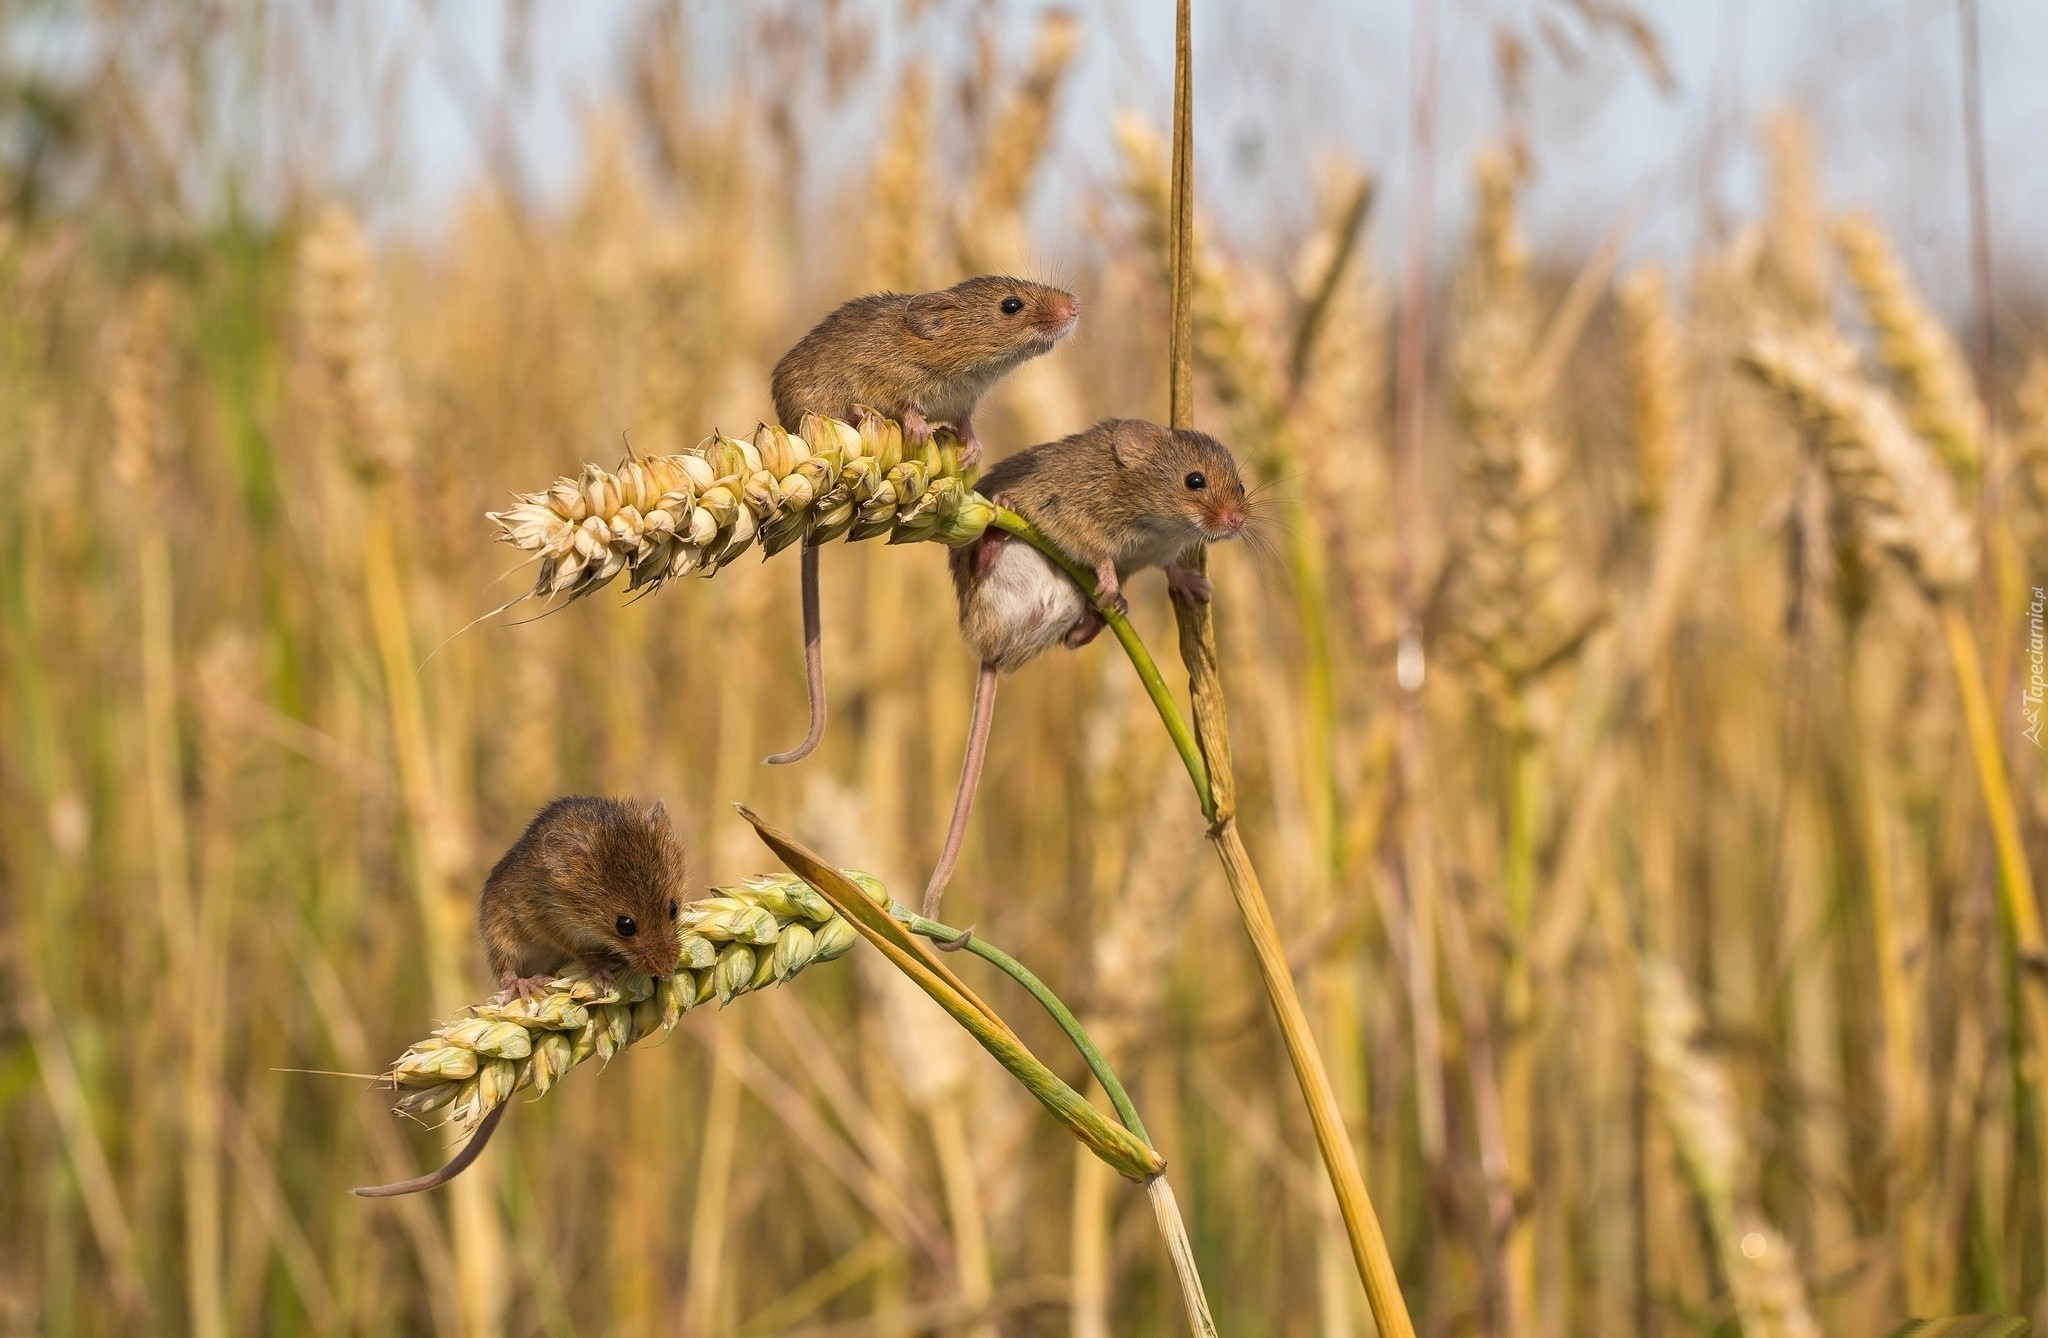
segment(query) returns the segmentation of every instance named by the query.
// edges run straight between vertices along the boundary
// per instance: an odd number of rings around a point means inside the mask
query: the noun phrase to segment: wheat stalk
[[[1030,65],[986,137],[986,150],[972,193],[974,214],[1012,214],[1022,207],[1032,177],[1047,148],[1058,90],[1079,45],[1079,20],[1069,11],[1052,8],[1042,16]]]
[[[345,208],[331,204],[322,210],[300,244],[300,305],[308,344],[324,376],[327,393],[335,401],[351,463],[366,476],[385,477],[401,469],[412,455],[410,433],[376,293],[374,256],[359,224]]]
[[[1194,226],[1191,251],[1193,355],[1220,403],[1237,417],[1246,436],[1263,443],[1277,428],[1285,410],[1280,382],[1238,300],[1240,280],[1211,245],[1204,227]],[[1163,142],[1151,128],[1134,116],[1123,116],[1115,129],[1125,165],[1124,191],[1137,210],[1136,240],[1150,255],[1162,280],[1169,276],[1172,186]]]
[[[1660,266],[1646,265],[1629,274],[1617,291],[1624,336],[1624,353],[1637,458],[1641,505],[1652,515],[1660,510],[1680,449],[1680,435],[1687,410],[1684,363],[1684,337],[1672,308],[1668,284]]]
[[[994,518],[994,507],[969,489],[959,469],[956,439],[942,431],[919,449],[908,448],[899,423],[864,411],[857,425],[807,414],[797,433],[763,424],[750,441],[714,435],[687,453],[625,460],[615,472],[587,464],[579,478],[559,478],[545,491],[518,495],[516,506],[487,514],[500,528],[498,539],[537,556],[541,565],[531,597],[580,599],[625,573],[633,590],[690,574],[710,577],[757,542],[768,556],[803,538],[818,544],[843,536],[854,541],[887,534],[891,543],[935,540],[954,546],[975,540]]]
[[[1701,1202],[1713,1244],[1732,1289],[1744,1333],[1751,1338],[1819,1338],[1820,1331],[1811,1317],[1793,1249],[1751,1204],[1734,1092],[1723,1069],[1700,1050],[1701,1017],[1684,979],[1673,964],[1647,951],[1639,959],[1642,1035],[1649,1066],[1651,1090],[1687,1176]]]
[[[170,449],[168,404],[175,372],[169,336],[176,292],[166,278],[154,277],[139,284],[120,325],[118,343],[108,378],[108,403],[113,425],[109,466],[115,480],[128,490],[150,490]]]
[[[1772,112],[1763,129],[1769,172],[1769,204],[1764,229],[1764,266],[1785,306],[1801,321],[1815,320],[1825,313],[1828,281],[1826,237],[1811,126],[1803,115],[1789,107]]]
[[[1743,364],[1785,399],[1817,433],[1832,481],[1849,502],[1870,539],[1897,558],[1932,597],[1939,598],[1964,591],[1977,570],[1977,546],[1969,516],[1956,497],[1954,485],[1926,443],[1912,429],[1891,397],[1861,376],[1854,347],[1836,331],[1818,327],[1795,333],[1769,327],[1754,333],[1743,353]]]
[[[901,80],[886,137],[877,153],[870,173],[867,248],[876,279],[887,287],[911,291],[921,290],[930,263],[933,213],[928,200],[932,122],[929,80],[921,67],[912,66]]]
[[[1483,151],[1473,165],[1480,201],[1467,258],[1454,287],[1457,318],[1450,354],[1453,402],[1469,446],[1460,463],[1471,504],[1459,559],[1463,566],[1460,630],[1488,671],[1481,683],[1490,701],[1510,720],[1520,713],[1512,703],[1521,682],[1567,647],[1583,617],[1567,580],[1564,548],[1566,520],[1559,499],[1563,460],[1525,370],[1535,357],[1539,331],[1527,249],[1518,219],[1517,196],[1528,171],[1518,152],[1495,148]]]
[[[1986,429],[1985,416],[1954,338],[1928,309],[1904,272],[1881,230],[1867,216],[1853,215],[1838,222],[1834,235],[1851,280],[1862,298],[1878,337],[1877,356],[1901,388],[1912,425],[1937,449],[1949,468],[1963,478],[1973,478],[1982,466]]]
[[[2033,356],[2019,388],[2015,401],[2018,423],[2013,442],[2014,456],[2032,494],[2032,509],[2027,519],[2032,527],[2030,537],[2038,538],[2048,527],[2048,351]]]

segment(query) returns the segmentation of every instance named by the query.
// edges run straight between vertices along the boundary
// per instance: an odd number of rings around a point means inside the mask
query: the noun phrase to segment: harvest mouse
[[[557,799],[545,806],[487,876],[479,907],[479,923],[492,973],[504,989],[517,996],[534,996],[560,970],[575,963],[601,979],[626,969],[659,977],[674,973],[679,960],[679,894],[686,875],[686,856],[661,802],[645,808],[623,799],[576,796]]]
[[[828,314],[777,363],[770,386],[782,426],[796,431],[805,412],[850,420],[860,404],[901,422],[912,446],[928,442],[933,423],[951,422],[960,438],[962,467],[971,470],[978,462],[981,448],[970,418],[981,396],[999,379],[1024,361],[1045,353],[1074,329],[1079,317],[1079,301],[1060,289],[1009,276],[980,276],[940,291],[911,295],[884,292],[853,299]],[[803,743],[766,759],[769,764],[788,764],[810,755],[822,737],[826,715],[820,634],[818,554],[808,542],[802,551],[802,600],[810,724]]]
[[[1249,503],[1235,459],[1226,447],[1207,434],[1131,419],[1109,419],[1067,438],[1027,449],[997,464],[980,482],[979,491],[1022,515],[1070,559],[1095,571],[1097,604],[1123,610],[1122,579],[1148,566],[1164,567],[1170,587],[1180,597],[1206,602],[1212,593],[1207,579],[1175,562],[1195,545],[1237,537],[1249,518]],[[1105,625],[1102,615],[1064,571],[1033,546],[994,528],[951,555],[963,637],[980,660],[966,757],[943,854],[926,890],[923,914],[933,917],[956,862],[985,754],[999,674],[1015,670],[1055,644],[1077,647],[1093,639]]]
[[[645,808],[629,800],[578,796],[558,798],[545,806],[487,876],[478,915],[490,968],[508,995],[536,996],[558,971],[575,964],[602,981],[623,969],[659,976],[671,975],[679,965],[679,894],[686,875],[686,858],[661,802]],[[490,1109],[465,1145],[445,1166],[412,1180],[352,1190],[360,1197],[391,1197],[434,1189],[451,1181],[477,1159],[495,1131],[506,1106]]]

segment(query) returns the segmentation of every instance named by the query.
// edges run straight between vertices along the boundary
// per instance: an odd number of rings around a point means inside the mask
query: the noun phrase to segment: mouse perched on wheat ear
[[[1068,558],[1094,572],[1100,606],[1124,610],[1123,580],[1143,568],[1161,566],[1176,596],[1204,602],[1212,596],[1208,580],[1178,561],[1197,545],[1238,537],[1250,518],[1250,504],[1235,458],[1224,444],[1203,433],[1132,419],[1110,419],[1061,440],[1029,448],[997,464],[979,483],[988,498],[1023,515]],[[924,915],[934,917],[959,853],[985,754],[999,674],[1015,670],[1056,644],[1078,647],[1093,639],[1107,624],[1071,578],[1037,548],[993,527],[972,544],[954,550],[951,560],[962,635],[980,661],[966,758],[943,853],[925,892]]]
[[[573,965],[603,980],[625,969],[658,977],[674,973],[680,954],[677,919],[687,872],[686,854],[672,827],[664,804],[574,795],[556,799],[543,808],[487,876],[479,906],[479,923],[491,971],[502,988],[520,997],[537,994],[554,975]]]
[[[806,413],[848,420],[863,406],[901,422],[910,443],[921,448],[937,423],[951,423],[961,441],[961,465],[972,471],[982,451],[971,417],[981,397],[1003,376],[1022,363],[1047,352],[1074,330],[1080,316],[1077,298],[1057,288],[1009,276],[979,276],[939,291],[917,294],[877,293],[850,300],[827,315],[778,361],[771,378],[771,391],[781,425],[796,431]],[[820,635],[819,563],[815,545],[803,545],[801,585],[810,723],[806,739],[796,747],[765,759],[771,764],[788,764],[810,755],[822,737],[826,716]]]
[[[687,871],[685,851],[673,831],[665,806],[615,798],[571,796],[547,804],[488,874],[479,903],[479,923],[490,968],[506,996],[537,997],[553,977],[574,966],[603,983],[625,970],[658,977],[673,974],[680,962],[679,909]],[[397,1183],[353,1189],[356,1196],[379,1199],[422,1192],[444,1186],[474,1163],[491,1140],[508,1105],[493,1106],[458,1153],[436,1171]]]

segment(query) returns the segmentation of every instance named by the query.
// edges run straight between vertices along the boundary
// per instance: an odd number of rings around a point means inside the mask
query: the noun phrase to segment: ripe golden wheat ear
[[[968,487],[959,467],[956,439],[942,431],[916,450],[907,445],[900,423],[864,411],[856,424],[807,414],[797,433],[763,424],[749,441],[713,435],[688,452],[625,461],[613,472],[588,464],[577,478],[560,477],[544,491],[518,495],[517,505],[488,515],[499,527],[499,539],[537,556],[541,565],[531,596],[581,598],[625,573],[633,590],[689,574],[710,577],[758,542],[766,557],[803,538],[818,544],[843,536],[852,542],[887,534],[890,543],[935,540],[953,546],[973,541],[994,521],[995,508]]]

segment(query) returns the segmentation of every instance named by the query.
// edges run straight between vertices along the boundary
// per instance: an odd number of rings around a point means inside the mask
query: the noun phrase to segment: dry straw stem
[[[892,915],[884,898],[875,899],[841,872],[742,805],[739,809],[776,856],[901,970],[930,995],[1085,1144],[1126,1177],[1139,1181],[1164,1170],[1164,1162],[1137,1135],[1110,1123],[1082,1097],[1037,1060],[1002,1019]]]
[[[499,538],[540,560],[532,598],[581,598],[625,573],[633,590],[693,573],[708,578],[758,542],[767,557],[803,538],[816,545],[844,536],[855,541],[886,534],[892,544],[931,539],[957,546],[977,538],[993,518],[994,508],[968,488],[959,469],[956,439],[942,431],[920,448],[909,447],[899,423],[864,411],[857,425],[807,414],[796,434],[764,423],[749,441],[713,435],[688,452],[624,461],[615,472],[587,464],[579,478],[559,478],[545,491],[518,495],[516,506],[488,515],[499,527]]]
[[[1183,660],[1189,672],[1192,714],[1209,784],[1203,798],[1211,832],[1274,1009],[1339,1207],[1377,1329],[1383,1338],[1412,1338],[1413,1328],[1379,1221],[1374,1211],[1337,1100],[1299,998],[1267,900],[1235,823],[1236,790],[1212,615],[1209,604],[1176,600],[1174,606]],[[1189,0],[1179,0],[1176,9],[1175,99],[1169,285],[1171,308],[1169,349],[1170,425],[1178,429],[1193,426],[1193,154],[1191,19]],[[1192,564],[1198,572],[1207,564],[1199,549]]]
[[[1219,403],[1240,419],[1253,438],[1263,442],[1277,430],[1285,408],[1283,390],[1247,321],[1236,293],[1237,279],[1209,243],[1203,228],[1190,228],[1188,275],[1190,305],[1187,319],[1193,359],[1200,366]],[[1115,130],[1125,162],[1124,190],[1138,209],[1137,241],[1156,260],[1170,291],[1174,282],[1173,178],[1165,147],[1153,130],[1133,115],[1120,117]]]
[[[1882,231],[1866,216],[1854,215],[1838,221],[1834,234],[1850,278],[1861,296],[1878,339],[1877,356],[1901,388],[1912,425],[1934,446],[1950,469],[1963,479],[1974,478],[1982,466],[1986,428],[1984,413],[1955,340],[1929,310],[1905,274]]]
[[[1699,1198],[1717,1256],[1732,1291],[1743,1333],[1749,1338],[1820,1338],[1809,1309],[1792,1247],[1761,1215],[1750,1201],[1749,1173],[1741,1161],[1747,1141],[1738,1123],[1735,1098],[1725,1073],[1698,1045],[1702,1019],[1683,978],[1672,964],[1646,950],[1638,958],[1643,1037],[1652,1092],[1687,1176]]]
[[[1153,1151],[1124,1089],[1072,1014],[1035,976],[1004,953],[970,937],[967,947],[1016,979],[1054,1016],[1103,1084],[1124,1123],[1116,1126],[1037,1059],[1001,1018],[917,939],[906,919],[920,932],[950,939],[964,937],[954,930],[862,896],[866,892],[806,848],[741,804],[739,810],[773,852],[848,921],[893,964],[935,1000],[1083,1144],[1119,1173],[1144,1184],[1176,1273],[1191,1330],[1199,1338],[1212,1338],[1217,1333],[1195,1265],[1192,1247],[1165,1176],[1165,1162]]]

